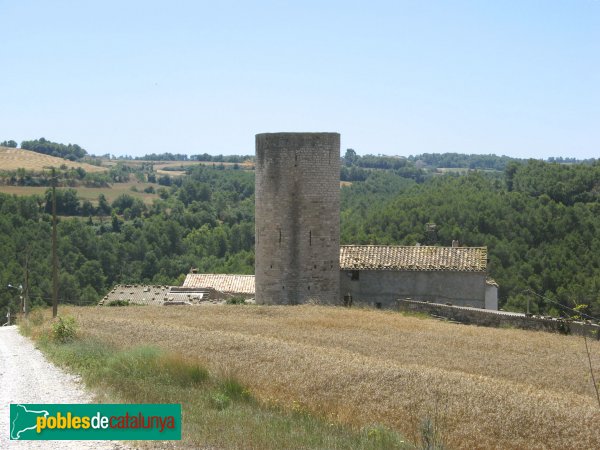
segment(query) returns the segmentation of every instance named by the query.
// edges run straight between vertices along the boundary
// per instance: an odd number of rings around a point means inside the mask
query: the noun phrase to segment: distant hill
[[[525,163],[531,160],[536,160],[531,158],[525,159],[515,158],[503,155],[499,156],[492,154],[471,154],[449,153],[424,153],[416,156],[411,155],[407,159],[421,167],[426,167],[432,169],[478,169],[504,171],[509,163]],[[585,164],[590,165],[595,163],[595,159],[591,159],[579,160],[575,158],[567,157],[552,157],[547,159],[547,162],[561,164]]]
[[[526,160],[519,159],[506,156],[499,156],[492,154],[485,155],[473,154],[445,153],[424,153],[424,154],[408,156],[408,160],[415,163],[419,162],[420,165],[424,165],[429,168],[446,168],[477,169],[494,170],[503,171],[509,162],[525,162]]]
[[[108,169],[85,163],[76,162],[65,159],[39,153],[31,151],[20,149],[4,147],[0,147],[0,170],[12,171],[23,168],[22,169],[33,171],[39,171],[48,170],[52,167],[60,168],[62,166],[66,166],[70,168],[81,168],[90,173],[97,172],[104,172]]]

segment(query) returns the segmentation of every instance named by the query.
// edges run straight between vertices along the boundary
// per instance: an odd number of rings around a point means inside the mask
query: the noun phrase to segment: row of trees
[[[112,154],[112,159],[129,160],[156,161],[195,161],[210,162],[233,163],[241,163],[249,160],[252,161],[254,157],[246,155],[211,155],[207,153],[188,156],[187,154],[164,152],[159,154],[155,153],[147,154],[143,156],[135,157],[128,155],[116,157]],[[110,159],[111,155],[107,154],[102,156]]]
[[[525,164],[527,160],[491,154],[484,155],[476,154],[442,153],[425,153],[418,155],[412,155],[408,157],[408,161],[421,164],[433,169],[440,168],[459,168],[489,170],[504,171],[510,163]],[[596,159],[578,160],[575,158],[551,157],[546,161],[551,163],[566,164],[594,164]]]
[[[499,156],[492,154],[482,155],[474,154],[444,153],[424,153],[424,154],[408,156],[408,160],[412,162],[417,162],[430,168],[460,168],[475,169],[503,171],[509,162],[524,162],[526,161],[504,156]]]
[[[396,157],[369,155],[360,156],[352,149],[347,149],[342,159],[341,176],[341,181],[364,181],[371,175],[373,171],[382,170],[391,171],[398,176],[404,178],[412,179],[418,182],[422,182],[426,179],[427,175],[422,169],[417,168],[415,164],[402,157]]]
[[[49,155],[74,161],[80,160],[87,155],[87,152],[77,144],[63,144],[50,141],[42,137],[42,138],[36,140],[24,141],[21,144],[21,148],[27,150]]]
[[[76,187],[80,186],[91,187],[107,187],[111,184],[129,182],[133,175],[141,182],[147,181],[170,186],[173,182],[167,174],[157,178],[152,168],[140,167],[133,167],[119,162],[104,172],[88,172],[80,166],[75,168],[64,165],[57,168],[54,173],[49,170],[42,170],[34,171],[21,168],[16,170],[0,170],[0,184],[30,187],[52,186],[54,182],[59,186]]]
[[[1,142],[0,141],[0,146],[4,147],[13,148],[17,148],[18,145],[16,141],[12,140],[6,140]]]

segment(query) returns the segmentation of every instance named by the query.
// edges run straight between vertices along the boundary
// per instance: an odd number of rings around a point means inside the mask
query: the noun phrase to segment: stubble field
[[[583,338],[509,329],[493,329],[452,324],[390,312],[313,306],[271,307],[224,305],[192,308],[138,307],[112,308],[107,307],[63,308],[61,313],[75,316],[84,333],[121,348],[149,344],[176,353],[191,361],[197,361],[216,371],[230,373],[251,389],[253,395],[266,403],[307,410],[332,420],[361,427],[370,424],[384,424],[417,441],[425,422],[433,426],[449,448],[500,448],[504,449],[565,448],[600,448],[600,412],[591,380]],[[589,342],[595,371],[600,371],[600,342]]]
[[[58,168],[64,165],[71,168],[82,168],[87,172],[105,172],[107,168],[100,167],[85,163],[75,162],[60,158],[27,150],[12,148],[0,147],[0,170],[4,170],[11,171],[19,169],[24,169],[30,171],[41,171],[48,170],[52,167]]]

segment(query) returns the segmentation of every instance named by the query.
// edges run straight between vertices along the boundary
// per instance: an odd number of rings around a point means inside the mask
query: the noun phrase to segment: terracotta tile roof
[[[445,247],[423,246],[396,246],[374,245],[347,245],[340,248],[340,269],[345,270],[392,270],[415,271],[448,271],[485,272],[487,268],[487,247]]]
[[[226,293],[241,294],[249,294],[254,295],[255,291],[255,279],[254,275],[211,274],[199,274],[189,273],[186,277],[182,287],[195,288],[209,288]]]

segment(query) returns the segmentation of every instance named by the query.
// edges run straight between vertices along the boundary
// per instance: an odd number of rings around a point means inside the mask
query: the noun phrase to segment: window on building
[[[359,279],[359,271],[357,270],[351,272],[351,280],[354,281],[358,281]]]

